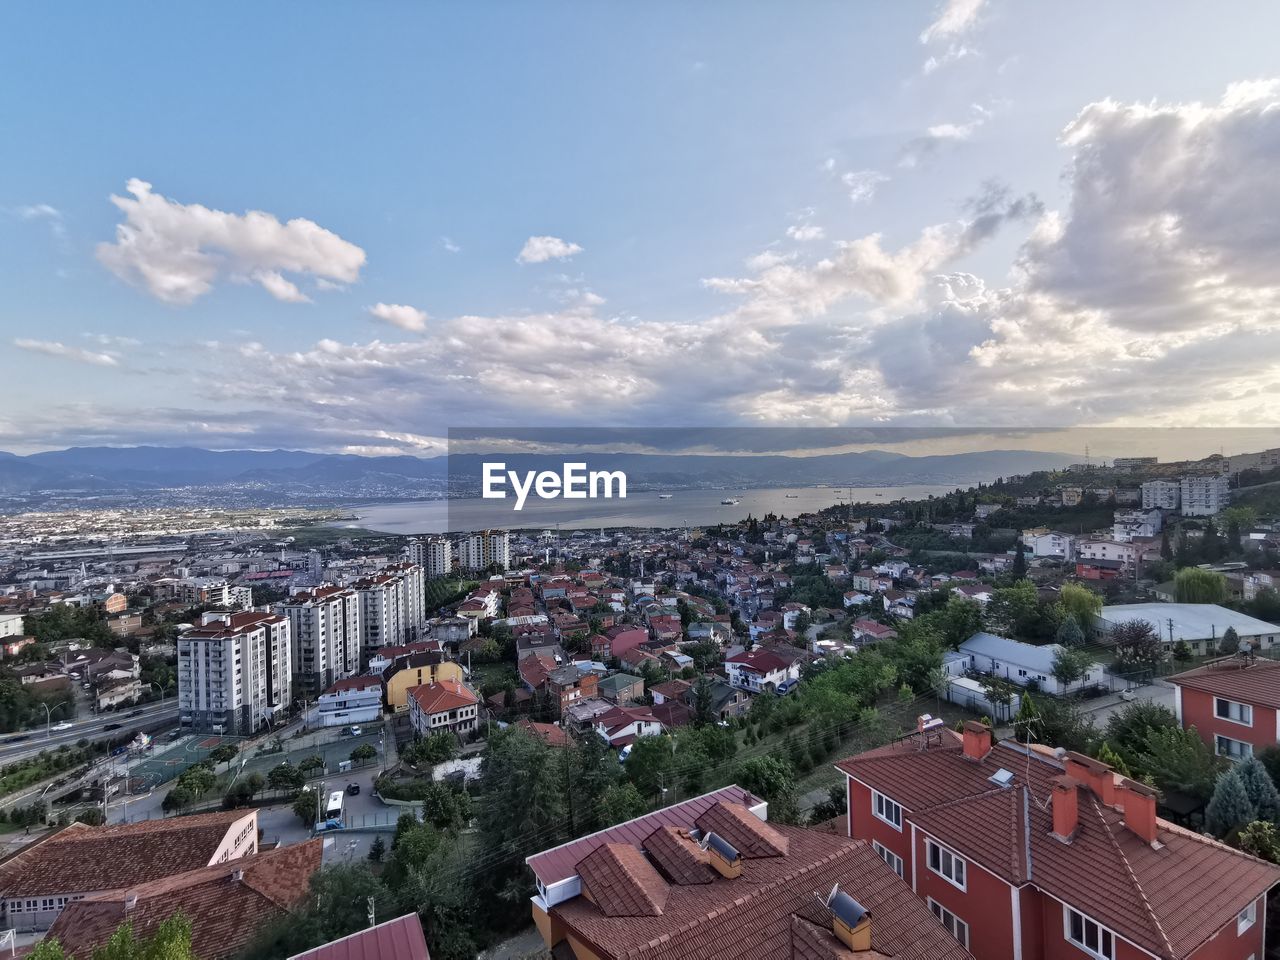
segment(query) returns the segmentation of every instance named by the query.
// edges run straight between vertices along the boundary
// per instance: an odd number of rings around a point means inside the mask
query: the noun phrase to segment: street
[[[176,699],[137,708],[142,712],[132,718],[126,715],[132,711],[117,713],[104,713],[73,722],[69,729],[47,733],[45,728],[0,737],[0,765],[6,765],[64,744],[73,746],[82,739],[94,740],[122,736],[162,724],[176,723],[178,710]],[[119,724],[119,728],[108,731],[102,730],[106,724]]]

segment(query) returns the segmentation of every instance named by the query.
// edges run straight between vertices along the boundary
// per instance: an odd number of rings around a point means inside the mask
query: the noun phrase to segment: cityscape
[[[0,525],[0,958],[42,960],[1280,960],[1280,91],[1275,4],[1016,4],[1006,0],[779,0],[140,4],[14,2],[0,6]]]

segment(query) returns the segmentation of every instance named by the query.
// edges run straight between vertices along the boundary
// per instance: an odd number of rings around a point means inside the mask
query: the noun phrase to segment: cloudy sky
[[[1147,2],[1034,5],[1006,1],[744,3],[548,3],[84,5],[73,11],[33,2],[0,7],[0,382],[0,449],[22,452],[79,444],[152,443],[432,455],[450,426],[1259,426],[1280,424],[1280,122],[1280,6]]]

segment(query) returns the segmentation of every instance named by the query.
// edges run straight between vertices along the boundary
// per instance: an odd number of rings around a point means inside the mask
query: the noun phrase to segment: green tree
[[[1037,588],[1028,580],[1019,580],[1010,586],[996,588],[986,609],[985,618],[992,631],[1009,637],[1034,639],[1042,636],[1045,621]]]
[[[609,786],[602,794],[599,805],[599,818],[602,827],[610,826],[630,820],[642,815],[646,810],[645,800],[632,782],[621,782]]]
[[[1183,639],[1179,639],[1172,647],[1171,654],[1174,660],[1180,663],[1184,663],[1192,659],[1194,655],[1191,646]]]
[[[305,776],[298,768],[285,761],[270,770],[267,776],[267,786],[276,791],[295,793],[303,788],[305,781]]]
[[[179,784],[175,784],[167,793],[162,802],[162,809],[166,812],[180,812],[185,810],[196,802],[197,797],[190,789]]]
[[[1240,828],[1257,819],[1256,813],[1250,801],[1244,784],[1238,772],[1233,769],[1219,777],[1206,810],[1206,827],[1218,837],[1224,837],[1233,830]]]
[[[1161,791],[1178,791],[1204,800],[1211,796],[1222,762],[1206,746],[1193,726],[1186,730],[1175,728],[1152,728],[1148,730],[1142,750],[1132,768],[1139,776],[1148,776]]]
[[[1176,567],[1180,568],[1189,567],[1192,562],[1191,551],[1186,531],[1184,527],[1179,527],[1174,554],[1174,562]]]
[[[1240,778],[1250,802],[1255,812],[1255,818],[1272,822],[1280,821],[1280,794],[1277,790],[1271,776],[1263,764],[1255,757],[1250,756],[1236,764],[1235,771]]]
[[[1238,652],[1240,647],[1240,639],[1238,634],[1234,627],[1229,626],[1224,633],[1218,645],[1218,653],[1223,656],[1229,656]]]
[[[1134,619],[1116,625],[1112,630],[1110,636],[1117,665],[1123,670],[1152,670],[1161,662],[1164,656],[1163,646],[1159,637],[1146,620]]]
[[[377,757],[377,750],[372,744],[364,743],[358,746],[351,752],[350,757],[353,762],[358,763],[372,760]]]
[[[1275,863],[1280,863],[1280,836],[1274,823],[1267,821],[1255,821],[1245,826],[1238,835],[1237,844],[1241,850],[1260,859]]]
[[[1228,594],[1227,580],[1223,574],[1195,567],[1189,567],[1177,571],[1174,582],[1175,598],[1179,603],[1205,603],[1220,604],[1226,601]]]
[[[1018,686],[1008,679],[997,676],[984,677],[979,681],[986,699],[991,704],[996,715],[995,719],[1000,722],[1004,722],[1008,720],[1013,698],[1018,695],[1019,690]]]
[[[386,853],[386,844],[382,834],[376,834],[372,843],[368,855],[368,860],[372,863],[381,863]]]
[[[298,768],[303,774],[308,776],[317,771],[323,770],[325,766],[325,762],[323,757],[319,755],[310,755],[302,759],[298,764]]]
[[[1137,765],[1138,758],[1145,748],[1148,731],[1152,729],[1174,730],[1180,726],[1173,711],[1149,698],[1128,703],[1110,715],[1106,728],[1106,740],[1131,770]]]
[[[1104,740],[1099,747],[1096,759],[1110,766],[1115,772],[1127,777],[1132,776],[1124,759]]]
[[[675,765],[673,739],[668,735],[659,735],[639,737],[633,742],[631,751],[626,760],[624,773],[644,797],[658,799],[661,791],[674,785],[673,769]]]
[[[368,927],[368,898],[373,898],[376,917],[383,918],[396,916],[399,905],[395,896],[370,870],[366,862],[322,867],[311,876],[309,892],[295,911],[264,927],[241,955],[242,960],[281,960]]]
[[[1082,584],[1064,583],[1060,591],[1057,606],[1059,620],[1065,623],[1068,619],[1073,620],[1080,629],[1082,639],[1093,628],[1096,616],[1102,611],[1102,597]]]
[[[953,595],[946,603],[941,612],[941,629],[944,642],[950,647],[954,649],[982,629],[982,608],[978,602],[970,599]]]
[[[93,960],[196,960],[191,943],[192,930],[190,922],[182,913],[177,913],[162,922],[150,936],[135,937],[131,921],[121,924],[107,941],[93,951]],[[37,944],[30,956],[31,960],[71,960],[56,939],[46,939]]]
[[[1077,648],[1061,647],[1055,655],[1052,664],[1051,671],[1053,678],[1063,685],[1065,691],[1070,691],[1072,685],[1086,678],[1095,661],[1087,650]]]
[[[1015,740],[1021,743],[1040,743],[1042,720],[1040,712],[1030,692],[1024,692],[1021,697],[1019,709],[1014,719],[1013,724]]]
[[[321,818],[323,813],[319,808],[318,801],[318,792],[308,789],[301,792],[294,800],[291,808],[304,826],[309,828]]]
[[[1016,580],[1021,580],[1026,577],[1027,569],[1027,565],[1025,553],[1025,546],[1020,538],[1016,545],[1014,559],[1010,568],[1011,577]]]
[[[695,725],[702,726],[713,723],[716,719],[713,709],[714,685],[709,676],[701,675],[695,682],[691,691],[693,711],[692,721]]]
[[[795,822],[799,815],[796,802],[794,777],[791,767],[783,760],[771,755],[750,758],[737,767],[736,783],[770,803],[770,819],[785,823]]]
[[[470,796],[464,791],[434,780],[427,788],[427,793],[422,802],[423,819],[440,830],[458,831],[464,828],[471,818],[471,805]]]
[[[209,760],[216,764],[221,763],[229,763],[239,753],[238,748],[233,744],[223,744],[211,751],[208,756]]]
[[[1071,616],[1067,616],[1061,622],[1056,633],[1055,639],[1058,644],[1067,648],[1077,648],[1083,646],[1085,641],[1084,634],[1077,620]]]
[[[1162,529],[1160,553],[1162,560],[1167,561],[1172,561],[1174,557],[1173,551],[1168,534],[1168,527]]]
[[[515,726],[493,733],[489,741],[481,771],[477,809],[477,821],[483,854],[493,862],[507,865],[516,885],[512,890],[524,890],[525,881],[518,877],[518,870],[525,857],[560,842],[566,814],[564,789],[552,751],[557,749]]]

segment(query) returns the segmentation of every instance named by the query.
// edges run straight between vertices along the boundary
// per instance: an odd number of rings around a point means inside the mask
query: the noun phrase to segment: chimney
[[[832,934],[853,952],[866,953],[871,950],[871,915],[863,906],[846,893],[841,892],[837,883],[824,902],[832,915]]]
[[[1069,776],[1063,775],[1054,778],[1052,792],[1053,837],[1063,842],[1070,842],[1078,827],[1078,789],[1080,782]]]
[[[1111,766],[1088,756],[1074,751],[1066,751],[1064,763],[1065,774],[1088,786],[1092,793],[1106,806],[1117,806],[1116,776]]]
[[[1123,778],[1119,794],[1125,825],[1145,842],[1149,844],[1156,844],[1157,837],[1156,792],[1145,785],[1128,778]]]
[[[138,896],[136,890],[131,890],[126,893],[124,900],[124,909],[126,914],[136,908]]]
[[[231,881],[236,882],[243,881],[244,875],[243,869],[236,868],[238,869],[233,870],[231,876]]]
[[[992,747],[991,728],[987,725],[973,720],[964,722],[963,729],[963,752],[965,756],[975,760],[981,760],[989,753]]]
[[[737,849],[713,832],[708,832],[699,845],[709,853],[710,864],[721,876],[727,879],[733,879],[739,877],[742,871],[742,859]]]

